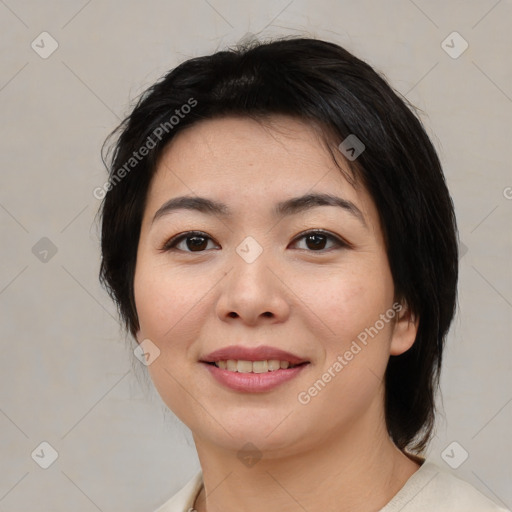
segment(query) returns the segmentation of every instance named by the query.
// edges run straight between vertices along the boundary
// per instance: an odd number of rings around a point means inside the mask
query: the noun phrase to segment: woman
[[[145,92],[123,125],[113,153],[102,211],[102,255],[101,278],[117,304],[124,323],[136,342],[153,382],[167,406],[191,429],[202,470],[158,511],[364,511],[503,511],[475,489],[421,456],[431,436],[444,341],[454,314],[458,271],[457,231],[453,208],[438,157],[418,118],[371,67],[334,43],[304,38],[286,38],[265,43],[257,42],[184,62]]]

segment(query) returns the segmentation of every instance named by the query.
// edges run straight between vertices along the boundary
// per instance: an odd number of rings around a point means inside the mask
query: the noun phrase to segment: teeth
[[[268,369],[272,371],[274,371],[280,369],[280,361],[278,360],[269,360],[268,363]],[[288,362],[284,361],[282,362],[285,364]]]
[[[253,363],[249,361],[239,360],[237,362],[237,371],[241,373],[248,373],[253,371]]]
[[[266,360],[262,361],[254,361],[252,364],[252,371],[255,373],[264,373],[268,372],[268,362],[269,361]],[[239,360],[238,364],[239,366],[241,362]]]
[[[265,373],[269,371],[274,371],[280,369],[286,369],[290,367],[294,367],[294,365],[290,365],[289,361],[269,360],[256,361],[238,360],[228,360],[224,361],[218,361],[213,363],[219,368],[242,373]]]

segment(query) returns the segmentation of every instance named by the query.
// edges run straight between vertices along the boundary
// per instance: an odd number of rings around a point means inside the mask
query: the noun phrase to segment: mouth
[[[201,357],[199,361],[214,379],[223,386],[238,392],[256,393],[270,391],[279,386],[298,377],[311,362],[297,355],[279,348],[266,345],[262,345],[255,347],[250,347],[239,345],[227,346]]]
[[[262,345],[257,347],[248,347],[240,345],[230,345],[222,348],[200,358],[200,362],[204,362],[208,364],[214,364],[219,368],[242,373],[263,373],[267,371],[275,371],[281,369],[285,369],[309,362],[305,359],[297,355],[278,348],[266,345]]]
[[[222,360],[215,361],[200,361],[211,377],[224,387],[229,389],[238,393],[260,393],[269,392],[292,380],[297,378],[310,365],[310,361],[304,361],[292,364],[286,360],[258,360],[254,361],[244,360]]]
[[[278,359],[253,361],[245,360],[239,360],[227,359],[229,360],[207,361],[200,361],[206,364],[225,370],[232,372],[245,373],[256,373],[258,374],[290,369],[309,364],[309,360],[294,364],[286,360],[276,360]]]

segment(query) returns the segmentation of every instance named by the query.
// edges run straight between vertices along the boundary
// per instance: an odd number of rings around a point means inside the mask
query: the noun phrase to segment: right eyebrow
[[[181,209],[194,211],[198,211],[202,213],[224,217],[229,217],[231,214],[227,206],[223,203],[203,197],[191,196],[181,196],[170,199],[166,202],[158,209],[153,218],[152,222],[154,222],[161,217]]]

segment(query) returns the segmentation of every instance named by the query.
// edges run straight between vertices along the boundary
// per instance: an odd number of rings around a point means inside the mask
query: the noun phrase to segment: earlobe
[[[419,323],[419,317],[412,312],[407,305],[402,305],[401,309],[398,313],[394,326],[390,348],[390,355],[399,355],[410,349],[414,343],[417,334]]]

